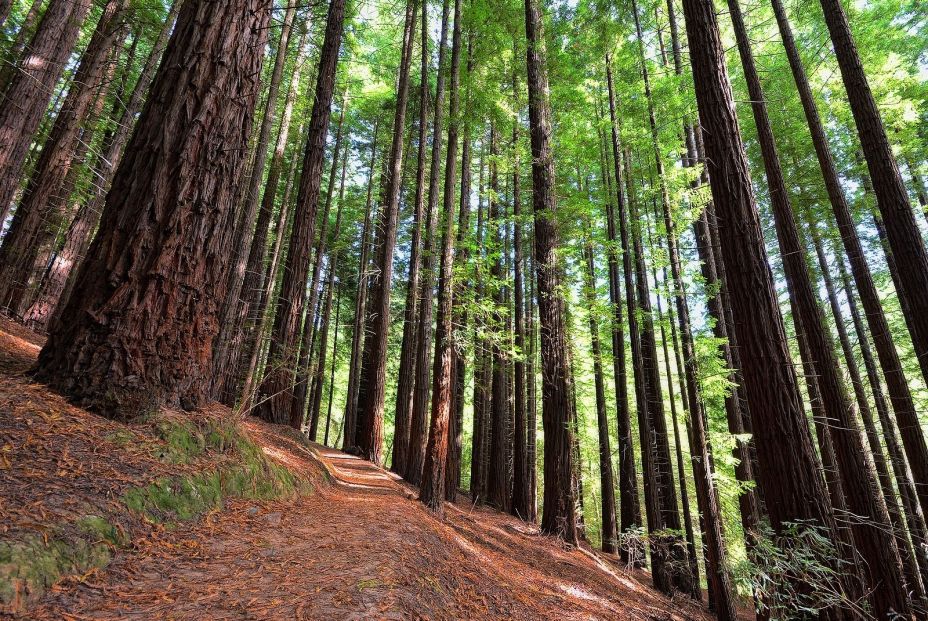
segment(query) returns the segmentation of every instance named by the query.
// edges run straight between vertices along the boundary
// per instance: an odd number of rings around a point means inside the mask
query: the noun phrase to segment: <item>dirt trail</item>
[[[267,455],[295,472],[319,479],[320,465],[328,471],[331,482],[293,500],[268,502],[231,501],[224,509],[170,529],[156,528],[125,550],[119,550],[106,569],[63,581],[54,587],[22,617],[32,619],[179,619],[188,620],[320,619],[711,619],[705,609],[682,597],[674,602],[652,590],[646,572],[628,572],[587,549],[565,549],[557,541],[539,534],[537,528],[491,510],[471,507],[463,495],[439,520],[415,499],[415,490],[370,463],[318,445],[307,446],[275,427],[249,420],[244,426]],[[11,366],[0,364],[0,392],[28,384],[28,380],[10,376]],[[73,408],[73,417],[96,417]]]

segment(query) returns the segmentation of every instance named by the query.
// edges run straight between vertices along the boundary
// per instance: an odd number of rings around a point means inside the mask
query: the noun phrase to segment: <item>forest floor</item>
[[[681,596],[673,600],[653,591],[647,571],[627,569],[584,546],[569,549],[528,524],[486,508],[473,507],[463,494],[439,519],[416,500],[416,490],[375,465],[301,439],[291,431],[250,420],[228,430],[229,411],[215,407],[194,417],[176,412],[128,425],[105,420],[71,405],[27,376],[42,339],[19,325],[0,318],[0,616],[20,619],[189,619],[236,620],[269,619],[710,619],[704,607]],[[257,447],[261,456],[250,455],[248,446]]]

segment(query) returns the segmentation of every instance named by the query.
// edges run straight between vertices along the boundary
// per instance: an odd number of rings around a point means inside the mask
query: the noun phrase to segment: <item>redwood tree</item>
[[[75,290],[63,313],[71,320],[56,327],[40,354],[36,376],[79,403],[112,417],[129,417],[161,406],[195,408],[206,402],[211,348],[228,270],[226,248],[232,215],[232,180],[241,173],[244,148],[251,130],[270,7],[268,0],[198,0],[185,4],[152,87],[152,94],[116,174],[101,220],[100,230],[78,275]]]
[[[443,196],[444,216],[438,285],[438,311],[436,325],[430,430],[421,482],[420,500],[434,510],[440,510],[442,500],[445,496],[447,453],[452,448],[449,444],[449,431],[452,406],[453,353],[452,312],[453,289],[454,213],[459,117],[459,74],[461,43],[461,0],[454,0],[454,22],[452,38],[449,122]]]
[[[789,523],[803,522],[809,527],[819,528],[834,541],[836,530],[801,403],[765,248],[746,157],[738,123],[714,6],[710,0],[684,0],[683,4],[698,108],[702,126],[713,199],[720,218],[721,251],[725,263],[738,343],[742,350],[741,358],[747,398],[750,405],[762,483],[771,527],[781,534]],[[834,610],[833,618],[850,618],[850,613]],[[797,589],[807,587],[797,578]]]
[[[390,322],[390,304],[393,268],[393,257],[395,249],[404,144],[403,137],[409,90],[409,76],[415,18],[416,0],[408,0],[392,133],[391,144],[385,174],[383,200],[381,208],[381,242],[377,247],[375,262],[380,272],[371,292],[371,318],[370,335],[365,341],[359,383],[364,389],[359,394],[356,415],[357,436],[355,440],[363,455],[378,464],[382,458],[383,424],[386,372],[387,340]]]
[[[300,321],[305,303],[306,279],[315,227],[327,133],[344,22],[345,0],[331,0],[328,11],[324,40],[321,48],[315,98],[309,124],[303,165],[284,275],[268,358],[268,368],[260,390],[267,397],[256,407],[255,414],[269,422],[284,424],[289,422],[293,397],[294,378],[300,343]]]
[[[535,228],[535,249],[542,364],[542,415],[545,438],[544,451],[544,497],[541,527],[544,531],[576,544],[578,536],[578,524],[573,446],[576,415],[573,399],[573,383],[566,331],[566,308],[560,289],[563,273],[557,255],[560,239],[556,217],[556,202],[553,154],[551,148],[551,117],[541,8],[538,0],[525,0],[529,121],[532,153],[533,205]]]

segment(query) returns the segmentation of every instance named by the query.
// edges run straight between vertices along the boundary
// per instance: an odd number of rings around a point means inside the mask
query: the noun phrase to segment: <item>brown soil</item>
[[[138,516],[126,517],[134,539],[128,548],[114,550],[114,559],[105,569],[64,579],[19,615],[24,619],[188,619],[192,620],[315,619],[710,619],[703,606],[681,597],[674,601],[653,591],[647,572],[627,570],[587,548],[567,549],[530,525],[486,508],[472,507],[463,495],[438,518],[417,501],[415,490],[370,463],[318,445],[307,446],[280,428],[248,420],[244,428],[272,459],[316,483],[313,493],[292,500],[271,502],[231,501],[223,510],[169,529],[146,523]],[[140,446],[155,441],[141,428],[110,422],[74,407],[23,374],[37,354],[40,339],[22,327],[0,319],[0,541],[35,532],[92,507],[116,511],[122,490],[168,474],[204,466],[195,462],[184,466],[166,465]],[[109,439],[119,430],[138,435],[138,444],[115,443]]]

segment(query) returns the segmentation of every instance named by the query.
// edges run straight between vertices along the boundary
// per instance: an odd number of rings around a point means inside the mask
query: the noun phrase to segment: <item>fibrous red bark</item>
[[[164,405],[192,409],[206,402],[212,340],[218,331],[218,314],[228,267],[225,250],[232,213],[230,181],[241,172],[241,155],[250,132],[258,88],[256,77],[261,63],[270,5],[269,0],[199,0],[185,4],[152,88],[152,94],[120,164],[101,219],[100,230],[79,273],[75,289],[58,324],[40,355],[36,376],[80,403],[113,417],[130,417]],[[214,59],[225,58],[219,69]]]

